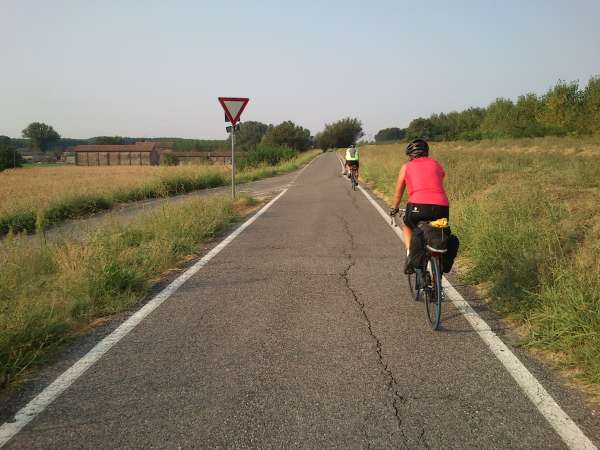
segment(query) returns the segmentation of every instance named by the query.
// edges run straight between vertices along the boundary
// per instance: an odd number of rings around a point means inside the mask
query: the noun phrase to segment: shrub
[[[240,167],[256,167],[263,164],[271,165],[273,166],[278,164],[279,162],[291,159],[296,156],[297,156],[298,152],[290,147],[281,147],[264,144],[260,144],[255,149],[248,152],[240,162]]]
[[[160,164],[164,166],[174,166],[178,165],[179,161],[177,157],[174,154],[170,153],[166,153],[164,154],[163,154],[161,159]]]
[[[13,142],[11,139],[5,136],[0,136],[0,172],[6,169],[10,168],[14,168],[21,167],[23,162],[24,162],[21,154],[17,151]]]

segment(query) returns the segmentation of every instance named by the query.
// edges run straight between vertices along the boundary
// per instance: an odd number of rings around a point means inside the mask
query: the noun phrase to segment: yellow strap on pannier
[[[448,220],[447,218],[442,218],[435,221],[430,222],[430,225],[435,228],[447,228],[449,227]]]

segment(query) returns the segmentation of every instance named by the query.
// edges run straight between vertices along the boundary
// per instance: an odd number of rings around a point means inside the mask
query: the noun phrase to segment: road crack
[[[392,406],[399,431],[404,445],[410,449],[409,440],[404,431],[401,410],[403,405],[406,401],[405,397],[401,395],[399,388],[399,384],[382,354],[382,342],[376,334],[373,329],[372,323],[367,313],[365,305],[360,299],[350,282],[350,272],[356,263],[354,256],[355,241],[348,222],[343,216],[339,216],[350,243],[350,247],[345,253],[346,258],[349,260],[348,264],[340,274],[345,284],[346,289],[351,293],[354,302],[358,308],[371,338],[375,344],[378,365],[379,365],[386,380],[386,387],[391,394],[392,398]],[[419,441],[426,445],[424,438],[424,431],[419,437]]]

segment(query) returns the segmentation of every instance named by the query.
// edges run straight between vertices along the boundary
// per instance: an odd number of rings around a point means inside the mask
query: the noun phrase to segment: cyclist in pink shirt
[[[404,218],[403,235],[408,254],[413,230],[420,221],[431,221],[442,218],[449,218],[449,202],[443,186],[444,170],[436,160],[428,157],[429,147],[426,141],[422,139],[416,139],[409,143],[406,149],[406,154],[409,158],[408,162],[402,166],[397,181],[394,201],[390,209],[390,215],[396,215],[406,187],[408,191],[408,201]],[[407,265],[405,272],[412,273],[411,267]]]

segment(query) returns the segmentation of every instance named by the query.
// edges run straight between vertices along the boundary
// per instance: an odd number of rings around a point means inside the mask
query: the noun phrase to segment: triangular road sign
[[[249,98],[239,98],[219,97],[218,99],[225,112],[226,115],[230,122],[234,125],[239,121],[240,117],[246,106],[249,101]]]

